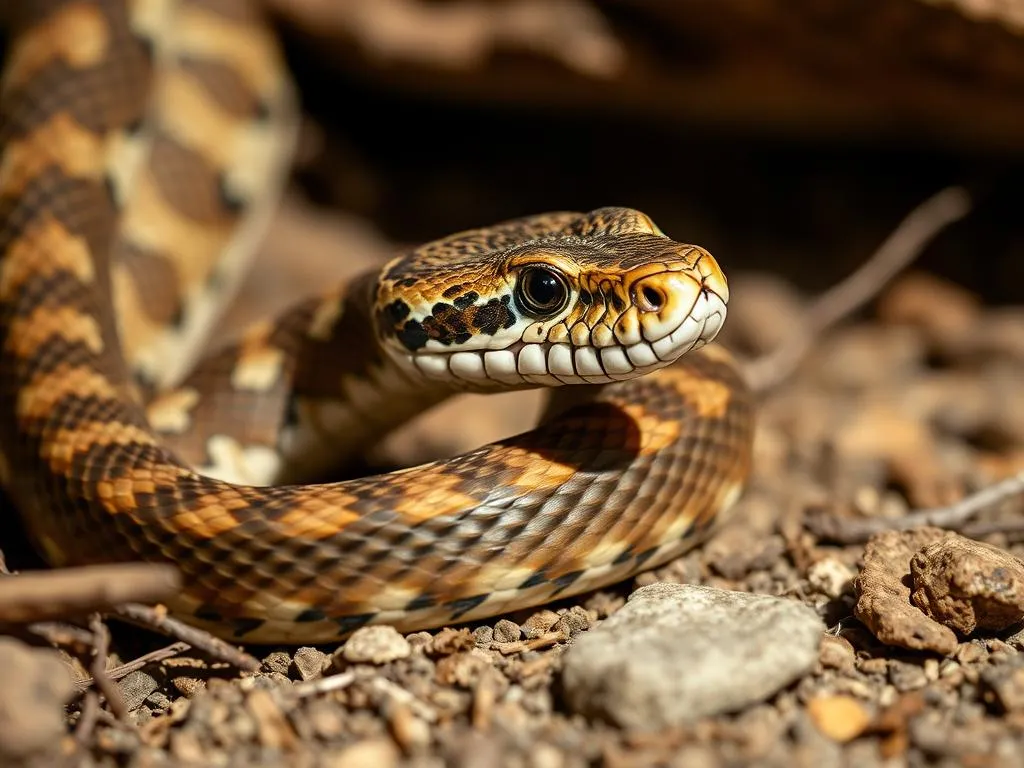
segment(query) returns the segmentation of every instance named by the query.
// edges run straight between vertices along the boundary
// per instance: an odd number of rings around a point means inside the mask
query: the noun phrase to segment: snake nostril
[[[640,289],[638,296],[638,300],[639,307],[642,311],[651,312],[657,312],[661,310],[665,303],[665,297],[662,291],[652,286],[646,285]]]

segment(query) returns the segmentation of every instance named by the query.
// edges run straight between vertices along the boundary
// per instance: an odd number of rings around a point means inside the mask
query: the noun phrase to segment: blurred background
[[[945,184],[965,184],[975,196],[975,212],[931,246],[920,265],[996,302],[1021,300],[1024,221],[1020,214],[1024,125],[1024,3],[1006,0],[346,0],[271,0],[309,119],[295,183],[305,200],[364,219],[396,242],[415,242],[520,214],[618,204],[644,209],[672,238],[699,243],[713,252],[730,274],[750,269],[771,271],[812,292],[838,279],[867,255],[909,209]]]

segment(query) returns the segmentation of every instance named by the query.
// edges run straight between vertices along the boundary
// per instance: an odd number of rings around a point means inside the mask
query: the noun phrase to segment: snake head
[[[386,349],[401,366],[431,380],[447,383],[458,389],[523,388],[578,383],[602,383],[630,379],[668,365],[687,352],[713,340],[725,322],[728,282],[714,258],[702,247],[671,241],[642,212],[614,207],[582,214],[552,214],[560,225],[551,233],[515,238],[516,224],[544,217],[498,225],[509,230],[507,238],[476,229],[396,260],[386,268],[377,292],[377,329]],[[524,223],[520,228],[533,235]]]

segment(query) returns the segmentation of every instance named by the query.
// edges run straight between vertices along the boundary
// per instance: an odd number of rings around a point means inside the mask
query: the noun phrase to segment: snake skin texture
[[[727,282],[710,253],[669,239],[641,212],[623,208],[542,214],[453,235],[400,255],[381,269],[304,301],[204,357],[202,344],[244,271],[287,174],[296,126],[295,100],[272,36],[254,8],[242,0],[35,0],[17,5],[0,100],[0,478],[41,552],[55,566],[128,561],[170,562],[181,570],[185,586],[167,605],[179,617],[226,638],[251,642],[319,643],[344,637],[363,624],[388,623],[406,631],[477,619],[607,585],[667,561],[694,544],[739,496],[749,471],[754,418],[752,398],[729,355],[711,342],[725,318]],[[417,413],[457,392],[550,387],[550,402],[538,428],[458,456],[392,473],[327,484],[309,481],[339,459],[359,452]]]

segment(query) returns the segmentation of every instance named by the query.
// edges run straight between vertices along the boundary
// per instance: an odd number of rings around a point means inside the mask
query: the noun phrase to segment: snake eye
[[[535,266],[523,270],[519,277],[516,287],[517,302],[524,311],[532,316],[540,318],[554,316],[564,308],[569,298],[569,290],[565,280],[560,274],[548,268]]]

